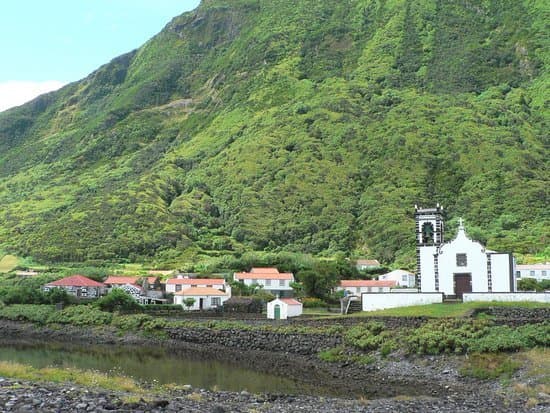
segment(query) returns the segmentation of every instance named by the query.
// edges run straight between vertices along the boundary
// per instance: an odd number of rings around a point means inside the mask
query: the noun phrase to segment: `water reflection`
[[[94,370],[104,372],[112,372],[146,382],[189,384],[195,387],[234,391],[245,390],[254,393],[264,392],[294,394],[318,394],[323,393],[322,389],[309,387],[284,378],[241,368],[237,366],[217,361],[198,360],[159,349],[136,347],[123,347],[93,346],[87,347],[29,344],[6,345],[0,343],[0,360],[17,362],[39,368],[51,366],[59,368],[71,367],[86,370]]]

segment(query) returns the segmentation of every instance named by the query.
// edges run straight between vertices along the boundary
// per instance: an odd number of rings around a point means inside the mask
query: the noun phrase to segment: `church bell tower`
[[[417,281],[420,288],[421,292],[435,292],[439,291],[437,254],[439,246],[444,243],[443,207],[437,204],[435,208],[421,208],[415,205],[417,267]]]

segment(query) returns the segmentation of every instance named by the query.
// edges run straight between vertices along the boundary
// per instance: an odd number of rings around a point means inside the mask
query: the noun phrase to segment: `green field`
[[[19,260],[16,256],[10,255],[5,255],[0,261],[0,273],[5,273],[13,270],[18,264]]]

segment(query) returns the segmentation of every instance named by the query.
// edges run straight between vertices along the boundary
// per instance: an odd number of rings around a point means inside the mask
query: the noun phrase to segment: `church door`
[[[454,274],[454,284],[455,294],[458,298],[462,298],[464,292],[465,293],[472,292],[472,278],[471,273],[462,273],[460,274]]]

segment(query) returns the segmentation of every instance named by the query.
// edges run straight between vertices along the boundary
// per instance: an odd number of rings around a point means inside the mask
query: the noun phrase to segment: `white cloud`
[[[30,81],[12,81],[0,82],[0,112],[15,106],[18,106],[29,101],[42,94],[59,89],[66,84],[62,82],[53,80],[51,81],[36,82]]]

